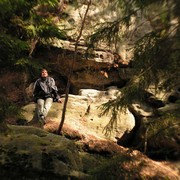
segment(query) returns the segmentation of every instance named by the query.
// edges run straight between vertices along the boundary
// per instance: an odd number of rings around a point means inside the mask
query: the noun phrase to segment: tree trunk
[[[70,70],[70,71],[67,84],[66,88],[65,99],[63,109],[61,120],[61,122],[59,126],[57,134],[61,134],[62,128],[65,120],[65,116],[67,104],[68,100],[69,92],[71,81],[71,77],[73,72],[75,60],[76,60],[77,52],[78,43],[81,37],[85,22],[88,11],[91,4],[91,0],[89,0],[86,11],[84,15],[84,16],[81,27],[79,34],[79,35],[76,40],[75,46],[75,50],[72,63]]]

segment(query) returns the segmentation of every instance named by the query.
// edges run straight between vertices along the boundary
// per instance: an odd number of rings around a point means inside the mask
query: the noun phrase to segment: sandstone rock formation
[[[135,123],[133,115],[128,111],[125,113],[120,112],[118,118],[117,122],[115,122],[113,128],[111,129],[106,128],[110,120],[111,114],[110,112],[107,116],[100,116],[101,111],[98,108],[101,104],[107,102],[108,100],[116,98],[119,92],[119,91],[116,87],[112,87],[107,91],[101,91],[90,89],[81,89],[78,95],[69,95],[69,99],[66,112],[66,116],[63,131],[70,134],[69,130],[73,131],[82,136],[95,136],[101,139],[109,139],[116,142],[116,137],[121,137],[125,130],[129,131],[133,128]],[[43,128],[51,132],[56,132],[60,123],[62,112],[63,104],[54,103],[48,115],[47,119],[47,123]],[[36,117],[34,117],[35,105],[36,104],[32,103],[27,105],[23,108],[25,111],[24,115],[26,119],[30,124],[34,122]],[[64,100],[63,96],[61,100]]]

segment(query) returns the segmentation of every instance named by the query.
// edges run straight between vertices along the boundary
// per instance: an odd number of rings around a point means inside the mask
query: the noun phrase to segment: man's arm
[[[38,91],[39,88],[38,85],[38,80],[36,80],[35,84],[34,82],[33,93],[33,101],[36,102],[37,102],[37,97],[39,89]]]
[[[51,85],[53,92],[54,95],[57,102],[62,103],[62,101],[58,93],[58,89],[56,85],[55,86],[55,82],[53,78],[51,78]]]

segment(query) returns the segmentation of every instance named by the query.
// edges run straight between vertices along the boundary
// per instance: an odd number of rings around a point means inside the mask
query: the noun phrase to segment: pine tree
[[[128,81],[125,87],[121,88],[121,95],[115,99],[103,104],[99,107],[104,115],[110,112],[113,113],[109,123],[106,127],[107,129],[111,128],[117,119],[118,112],[127,108],[131,109],[131,105],[136,102],[144,102],[151,91],[155,96],[158,92],[165,91],[170,91],[180,86],[180,46],[179,31],[180,33],[179,24],[179,12],[180,2],[177,0],[167,1],[169,0],[161,0],[157,1],[153,0],[115,0],[114,2],[110,1],[106,8],[116,12],[117,15],[110,19],[112,20],[101,23],[97,23],[96,30],[89,38],[89,48],[99,47],[103,43],[110,47],[115,51],[118,43],[122,44],[125,43],[129,45],[129,53],[132,52],[132,57],[131,61],[133,74],[132,78]],[[140,29],[146,29],[146,30],[142,32]],[[150,28],[146,28],[147,23]],[[139,122],[135,123],[139,125]],[[105,8],[104,12],[106,12]]]
[[[150,87],[154,87],[154,93],[164,89],[169,90],[174,88],[180,85],[179,77],[180,73],[180,63],[179,59],[180,55],[179,46],[179,14],[177,9],[180,5],[179,1],[175,0],[170,2],[169,1],[161,0],[157,2],[153,0],[144,0],[146,1],[132,0],[128,1],[124,0],[116,0],[107,7],[112,6],[112,10],[116,11],[118,15],[112,21],[99,24],[96,32],[89,37],[89,47],[96,47],[103,42],[111,46],[115,46],[118,42],[123,41],[121,42],[134,40],[134,44],[129,47],[129,51],[134,52],[131,61],[133,68],[133,78],[129,80],[128,84],[124,88],[120,89],[122,93],[120,97],[115,100],[111,101],[103,106],[105,111],[108,111],[116,105],[116,109],[126,107],[135,100],[144,99],[144,91],[148,90]],[[148,31],[141,35],[139,35],[137,40],[138,28],[141,28],[147,21],[150,22],[151,27]],[[131,28],[133,24],[135,28]]]

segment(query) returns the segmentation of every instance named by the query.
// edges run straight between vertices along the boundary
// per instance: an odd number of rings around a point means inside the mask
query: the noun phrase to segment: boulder
[[[98,107],[103,103],[108,102],[108,100],[116,98],[119,92],[118,88],[113,87],[106,91],[100,91],[92,89],[81,89],[79,93],[81,95],[74,95],[70,94],[69,97],[65,116],[65,120],[63,130],[68,136],[68,132],[72,136],[72,131],[84,136],[88,136],[92,135],[98,137],[98,138],[109,139],[116,142],[117,141],[116,137],[121,137],[125,130],[129,130],[129,131],[133,128],[135,123],[133,115],[127,110],[126,112],[119,112],[118,119],[114,124],[111,129],[110,126],[111,113],[106,114],[108,116],[101,116],[101,112]],[[52,106],[46,119],[46,123],[43,128],[51,132],[56,132],[60,123],[61,119],[63,104],[61,104],[54,102]],[[29,124],[38,124],[36,120],[35,111],[35,103],[31,103],[23,107],[24,111],[24,116]],[[64,101],[64,97],[62,95],[62,101]],[[71,133],[70,131],[71,128]]]
[[[114,142],[107,140],[98,140],[92,139],[91,141],[77,142],[68,139],[64,137],[49,133],[39,128],[24,126],[14,126],[10,125],[8,134],[4,135],[0,135],[0,164],[1,178],[2,180],[13,179],[51,179],[55,180],[62,179],[100,179],[105,176],[107,179],[169,179],[178,180],[178,172],[173,169],[169,166],[162,163],[151,160],[137,151],[129,151],[129,150],[119,146]],[[95,153],[87,153],[91,151]]]
[[[78,151],[74,142],[67,139],[61,136],[54,135],[50,133],[44,131],[38,128],[33,127],[19,126],[13,126],[9,126],[10,132],[5,136],[0,136],[0,143],[1,141],[0,150],[0,161],[1,179],[55,179],[74,178],[78,179],[85,178],[86,174],[82,172],[82,163]]]

